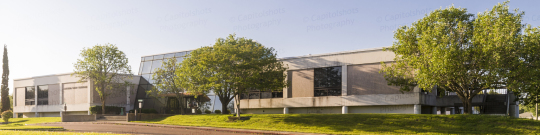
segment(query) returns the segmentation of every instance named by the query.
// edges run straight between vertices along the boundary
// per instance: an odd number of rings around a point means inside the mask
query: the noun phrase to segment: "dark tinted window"
[[[341,67],[327,67],[325,68],[318,68],[314,69],[314,96],[340,96],[341,94],[342,74],[342,72]]]

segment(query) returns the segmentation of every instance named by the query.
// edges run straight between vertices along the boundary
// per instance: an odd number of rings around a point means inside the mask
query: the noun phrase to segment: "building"
[[[60,117],[60,113],[65,111],[66,114],[79,115],[83,115],[90,114],[89,106],[101,106],[101,102],[98,93],[93,89],[94,87],[91,81],[79,82],[80,77],[71,76],[71,72],[64,74],[58,74],[42,76],[38,76],[29,78],[14,79],[13,85],[15,89],[13,93],[13,107],[14,117]],[[134,108],[139,82],[144,81],[141,76],[133,76],[131,79],[125,80],[130,82],[132,85],[128,87],[118,87],[114,89],[120,92],[110,96],[106,100],[106,106],[111,106],[124,107],[126,111]]]
[[[455,93],[447,92],[439,92],[435,89],[431,92],[427,92],[415,87],[413,91],[403,93],[399,91],[399,87],[389,86],[383,76],[379,72],[381,68],[381,62],[389,63],[394,61],[395,53],[388,51],[383,51],[381,47],[373,49],[367,49],[324,54],[282,58],[280,59],[289,68],[287,72],[287,79],[291,85],[283,90],[283,92],[268,92],[252,91],[246,94],[240,96],[240,108],[242,113],[264,114],[268,114],[322,113],[392,113],[415,114],[454,114],[463,112],[463,108],[461,102]],[[509,114],[513,116],[517,116],[519,108],[514,99],[513,93],[507,94],[506,90],[497,90],[489,92],[486,90],[485,94],[476,96],[473,100],[473,104],[475,113],[490,114]]]
[[[288,67],[287,78],[291,85],[280,91],[269,92],[253,91],[239,96],[241,113],[254,114],[268,114],[323,113],[392,113],[415,114],[458,114],[463,112],[463,105],[455,93],[434,90],[427,92],[417,88],[409,92],[400,92],[398,87],[388,85],[382,74],[380,74],[381,62],[390,63],[395,56],[393,52],[384,51],[380,48],[349,51],[323,54],[281,58],[280,60]],[[93,88],[91,81],[78,83],[79,78],[66,74],[52,75],[18,79],[14,79],[14,110],[15,116],[30,117],[60,117],[60,112],[65,111],[69,114],[90,114],[89,106],[101,105],[99,97]],[[122,93],[107,100],[107,106],[113,106],[124,107],[126,111],[139,108],[135,101],[144,100],[142,109],[154,109],[160,113],[179,113],[179,105],[172,95],[160,95],[164,98],[154,98],[147,95],[146,91],[153,88],[153,81],[151,77],[155,69],[160,68],[163,61],[169,59],[176,59],[180,63],[192,50],[142,56],[138,74],[129,80],[133,85],[129,87],[123,87],[116,89]],[[480,95],[476,96],[473,100],[473,112],[479,114],[492,114],[518,116],[519,107],[514,100],[514,95],[506,90],[486,90]],[[221,106],[217,98],[211,92],[207,97],[199,98],[192,96],[187,96],[185,106],[190,114],[193,110],[199,108],[200,102],[210,101],[215,106],[215,110],[219,110]]]

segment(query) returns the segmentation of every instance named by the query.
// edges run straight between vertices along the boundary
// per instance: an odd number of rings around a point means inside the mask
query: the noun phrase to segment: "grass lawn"
[[[227,117],[233,115],[178,115],[165,118],[145,121],[137,121],[135,122],[162,124],[192,126],[235,128],[263,130],[300,132],[334,134],[523,134],[540,133],[540,122],[526,119],[521,119],[499,116],[477,115],[438,115],[424,114],[420,115],[410,114],[245,114],[241,116],[252,116],[250,120],[233,122],[229,122]]]
[[[44,123],[51,122],[59,122],[61,121],[60,117],[39,117],[37,118],[13,118],[9,119],[9,124],[0,124],[0,130],[61,130],[64,128],[60,127],[42,126],[25,125],[28,124]]]

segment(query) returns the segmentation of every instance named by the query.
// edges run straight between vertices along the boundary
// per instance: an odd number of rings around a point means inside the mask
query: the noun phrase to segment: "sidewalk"
[[[117,125],[138,126],[150,127],[163,128],[185,129],[192,130],[200,130],[204,131],[221,132],[236,133],[243,134],[258,134],[279,135],[321,135],[323,134],[309,133],[292,132],[274,131],[255,130],[247,129],[239,129],[229,128],[207,127],[203,127],[187,126],[169,125],[159,124],[141,123],[137,123],[121,121],[99,121],[95,122],[64,122],[50,123],[46,123],[36,124],[45,126],[48,124],[110,124]]]

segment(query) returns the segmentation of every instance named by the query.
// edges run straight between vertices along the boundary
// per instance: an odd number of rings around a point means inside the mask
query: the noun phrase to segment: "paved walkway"
[[[106,122],[69,122],[47,123],[37,124],[35,125],[48,126],[58,126],[63,127],[69,131],[80,132],[106,132],[113,133],[136,134],[150,134],[173,135],[238,135],[250,135],[257,134],[280,135],[293,135],[291,134],[308,135],[307,133],[288,132],[270,131],[254,130],[240,129],[219,128],[209,127],[202,127],[180,126],[170,125],[154,124],[140,123],[122,122],[124,121],[114,122],[108,121]],[[316,134],[308,134],[310,135],[314,135]]]

